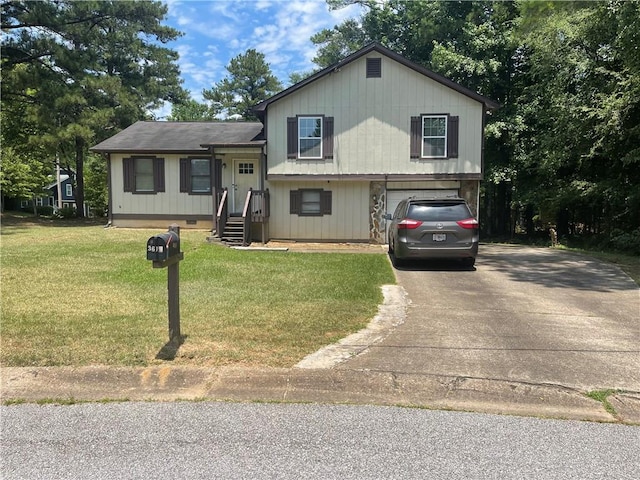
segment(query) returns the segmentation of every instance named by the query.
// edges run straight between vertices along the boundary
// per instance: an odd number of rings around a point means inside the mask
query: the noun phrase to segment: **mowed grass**
[[[104,228],[97,226],[18,225],[3,225],[1,239],[1,362],[3,366],[110,365],[152,365],[167,361],[157,358],[168,340],[167,299],[167,269],[154,269],[146,259],[146,241],[156,230]],[[395,283],[394,274],[384,254],[302,253],[267,251],[238,251],[206,242],[207,232],[183,230],[181,238],[185,258],[180,264],[180,291],[181,333],[186,337],[172,361],[177,364],[207,365],[290,366],[317,349],[364,327],[373,318],[382,299],[380,285]]]

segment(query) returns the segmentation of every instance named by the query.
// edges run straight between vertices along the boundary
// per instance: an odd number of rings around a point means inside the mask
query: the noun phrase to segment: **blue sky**
[[[179,62],[184,86],[196,100],[202,101],[202,88],[210,88],[227,75],[226,67],[232,58],[253,48],[264,54],[273,72],[286,87],[290,73],[308,71],[315,67],[311,60],[316,55],[316,49],[309,37],[325,28],[331,28],[347,18],[360,18],[361,6],[353,5],[342,9],[331,11],[324,0],[164,0],[168,7],[168,16],[164,23],[184,33],[183,37],[167,45],[181,54]],[[159,117],[168,114],[171,110],[159,113]]]

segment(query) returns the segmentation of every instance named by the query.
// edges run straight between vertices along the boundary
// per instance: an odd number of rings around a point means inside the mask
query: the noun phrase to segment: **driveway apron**
[[[617,389],[640,392],[640,291],[635,283],[617,267],[588,257],[560,250],[500,245],[482,245],[475,269],[471,270],[451,264],[420,263],[395,270],[398,282],[407,292],[410,301],[405,322],[396,328],[383,340],[337,367],[344,369],[499,380],[539,385],[557,385],[584,390]]]

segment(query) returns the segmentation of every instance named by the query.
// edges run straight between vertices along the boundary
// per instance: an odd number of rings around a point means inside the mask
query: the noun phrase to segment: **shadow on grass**
[[[181,345],[186,341],[187,335],[181,335],[178,339],[174,339],[166,343],[159,351],[154,358],[160,360],[170,361],[174,360]]]

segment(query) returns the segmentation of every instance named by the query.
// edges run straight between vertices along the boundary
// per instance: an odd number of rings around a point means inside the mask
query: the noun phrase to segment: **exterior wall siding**
[[[270,174],[302,174],[306,175],[355,174],[481,174],[481,162],[483,105],[382,55],[382,78],[366,78],[366,57],[360,58],[337,71],[319,79],[309,86],[280,99],[269,106],[267,129],[267,150]],[[460,116],[459,157],[450,159],[410,159],[409,145],[410,117],[422,114],[445,114]],[[334,116],[334,158],[319,160],[287,160],[286,118],[302,114]],[[372,52],[369,57],[381,57]]]
[[[189,214],[204,215],[212,215],[212,195],[190,195],[180,192],[180,183],[179,160],[182,155],[172,155],[158,154],[157,157],[164,158],[165,184],[165,191],[154,194],[137,194],[124,191],[123,167],[122,163],[123,157],[130,157],[136,155],[124,155],[118,154],[111,157],[112,170],[113,214],[118,215],[124,214],[151,215],[185,215]]]
[[[285,240],[289,239],[321,241],[341,240],[346,241],[369,241],[369,201],[369,182],[326,181],[322,182],[297,182],[279,181],[269,182],[268,187],[270,191],[271,205],[271,216],[269,222],[269,235],[271,239]],[[332,211],[331,215],[315,216],[300,216],[296,214],[290,214],[290,191],[302,188],[316,188],[332,191]]]

